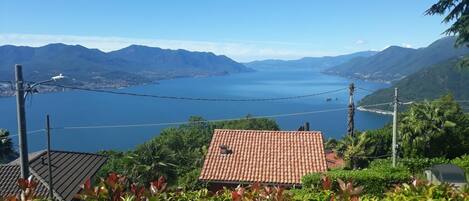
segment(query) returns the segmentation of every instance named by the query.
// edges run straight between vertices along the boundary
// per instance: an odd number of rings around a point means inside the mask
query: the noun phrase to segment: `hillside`
[[[34,81],[49,79],[51,76],[62,73],[68,77],[66,81],[68,84],[88,86],[94,88],[112,88],[153,82],[164,79],[168,79],[180,77],[188,77],[222,75],[233,73],[248,72],[252,70],[237,62],[225,56],[221,56],[206,52],[194,52],[183,50],[172,50],[150,47],[133,45],[119,50],[107,53],[101,51],[97,49],[91,49],[78,45],[51,44],[41,47],[34,47],[14,46],[10,45],[0,46],[0,80],[12,80],[14,77],[14,64],[23,64],[25,80]]]
[[[451,93],[455,99],[469,99],[469,69],[465,68],[461,68],[458,64],[458,59],[453,59],[442,63],[434,65],[428,68],[423,69],[397,82],[391,87],[377,91],[367,96],[360,101],[359,105],[365,105],[386,102],[391,102],[393,99],[395,86],[399,88],[399,96],[401,101],[405,102],[413,100],[434,99],[446,94]]]
[[[307,69],[311,69],[322,70],[341,64],[350,60],[354,58],[361,57],[368,57],[373,55],[378,52],[372,51],[365,51],[344,55],[335,56],[315,57],[306,57],[296,60],[273,60],[275,59],[256,61],[245,63],[247,67],[260,70],[279,69],[285,68],[294,69],[300,69],[298,68]]]
[[[434,42],[427,47],[416,49],[392,46],[380,52],[373,56],[366,58],[355,58],[349,61],[334,67],[328,69],[324,71],[326,73],[367,80],[390,81],[394,81],[399,80],[426,67],[443,62],[450,59],[457,58],[464,55],[469,54],[469,48],[465,47],[457,48],[454,47],[455,37],[445,37]]]

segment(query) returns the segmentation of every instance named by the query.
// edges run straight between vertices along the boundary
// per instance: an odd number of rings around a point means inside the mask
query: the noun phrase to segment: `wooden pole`
[[[355,109],[353,96],[355,88],[354,85],[354,83],[351,83],[349,87],[349,97],[348,114],[348,128],[347,132],[349,136],[355,137],[354,132],[354,115]]]
[[[47,139],[47,150],[48,166],[48,170],[49,178],[48,176],[49,190],[49,198],[50,200],[54,200],[53,197],[53,180],[52,173],[51,156],[51,152],[50,133],[50,119],[48,114],[46,117],[46,121]]]

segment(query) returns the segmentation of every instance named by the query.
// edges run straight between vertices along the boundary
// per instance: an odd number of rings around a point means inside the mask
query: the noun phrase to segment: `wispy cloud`
[[[0,34],[0,45],[4,45],[8,44],[13,45],[37,47],[52,43],[61,43],[73,45],[79,44],[89,48],[96,48],[106,52],[120,49],[133,44],[143,45],[168,49],[186,49],[192,51],[203,51],[226,55],[238,61],[246,61],[275,58],[280,59],[294,59],[309,56],[316,56],[335,55],[338,53],[322,51],[315,51],[300,49],[300,50],[293,48],[296,44],[280,42],[262,41],[251,41],[221,42],[201,41],[179,40],[146,39],[138,38],[112,37],[88,36],[62,35],[19,34]]]
[[[358,40],[354,43],[357,45],[361,45],[366,43],[366,41],[359,39],[361,40]]]

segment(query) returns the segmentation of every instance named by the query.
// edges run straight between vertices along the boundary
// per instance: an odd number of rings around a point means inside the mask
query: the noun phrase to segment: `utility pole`
[[[355,90],[354,83],[351,83],[349,87],[349,97],[348,114],[348,128],[347,132],[349,136],[355,137],[354,132],[354,117],[355,109],[353,97],[354,91]]]
[[[23,81],[22,66],[18,64],[15,67],[16,90],[17,108],[18,133],[19,139],[19,150],[20,158],[21,174],[21,178],[26,179],[29,177],[29,169],[28,148],[27,142],[26,125],[25,110],[25,106],[24,102],[25,102],[24,96],[25,90],[23,85]]]
[[[398,101],[398,88],[395,88],[394,102],[393,121],[393,125],[392,144],[392,167],[396,167],[396,151],[397,141],[397,124],[398,106],[399,102]]]
[[[53,197],[53,187],[52,172],[51,157],[51,153],[50,136],[50,122],[49,115],[46,116],[46,121],[47,139],[47,150],[48,166],[48,170],[49,178],[48,176],[49,182],[49,198],[50,200],[54,200]]]

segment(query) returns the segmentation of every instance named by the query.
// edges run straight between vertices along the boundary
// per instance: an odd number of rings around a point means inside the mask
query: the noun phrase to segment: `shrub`
[[[428,184],[424,182],[416,182],[415,185],[404,184],[396,187],[391,191],[386,194],[383,200],[387,201],[410,200],[449,200],[460,201],[469,200],[469,195],[467,192],[461,191],[450,185],[445,183],[437,185],[432,184]]]
[[[308,200],[315,201],[330,200],[334,197],[334,193],[332,191],[328,190],[322,190],[320,191],[311,189],[307,189],[303,188],[305,189],[295,189],[288,191],[291,192],[293,195],[292,199],[294,200],[301,201]]]
[[[355,186],[364,186],[363,193],[365,194],[369,194],[377,196],[382,196],[384,192],[388,189],[390,189],[393,185],[403,183],[409,182],[411,179],[410,173],[406,169],[402,168],[374,168],[358,170],[333,170],[324,174],[331,178],[333,182],[333,190],[338,190],[338,185],[337,178],[346,181],[352,181]],[[309,187],[318,188],[321,182],[321,174],[317,173],[314,173],[304,176],[302,180],[304,187],[309,188]]]
[[[469,154],[465,154],[465,155],[458,157],[452,160],[451,159],[451,163],[460,167],[464,169],[467,175],[468,173],[469,175]]]
[[[469,182],[469,154],[465,154],[465,155],[458,157],[452,160],[451,159],[451,163],[460,167],[465,170],[466,178]]]
[[[400,159],[399,162],[410,171],[413,175],[423,172],[425,169],[438,164],[446,164],[450,162],[450,160],[443,158],[411,158],[407,159]]]

